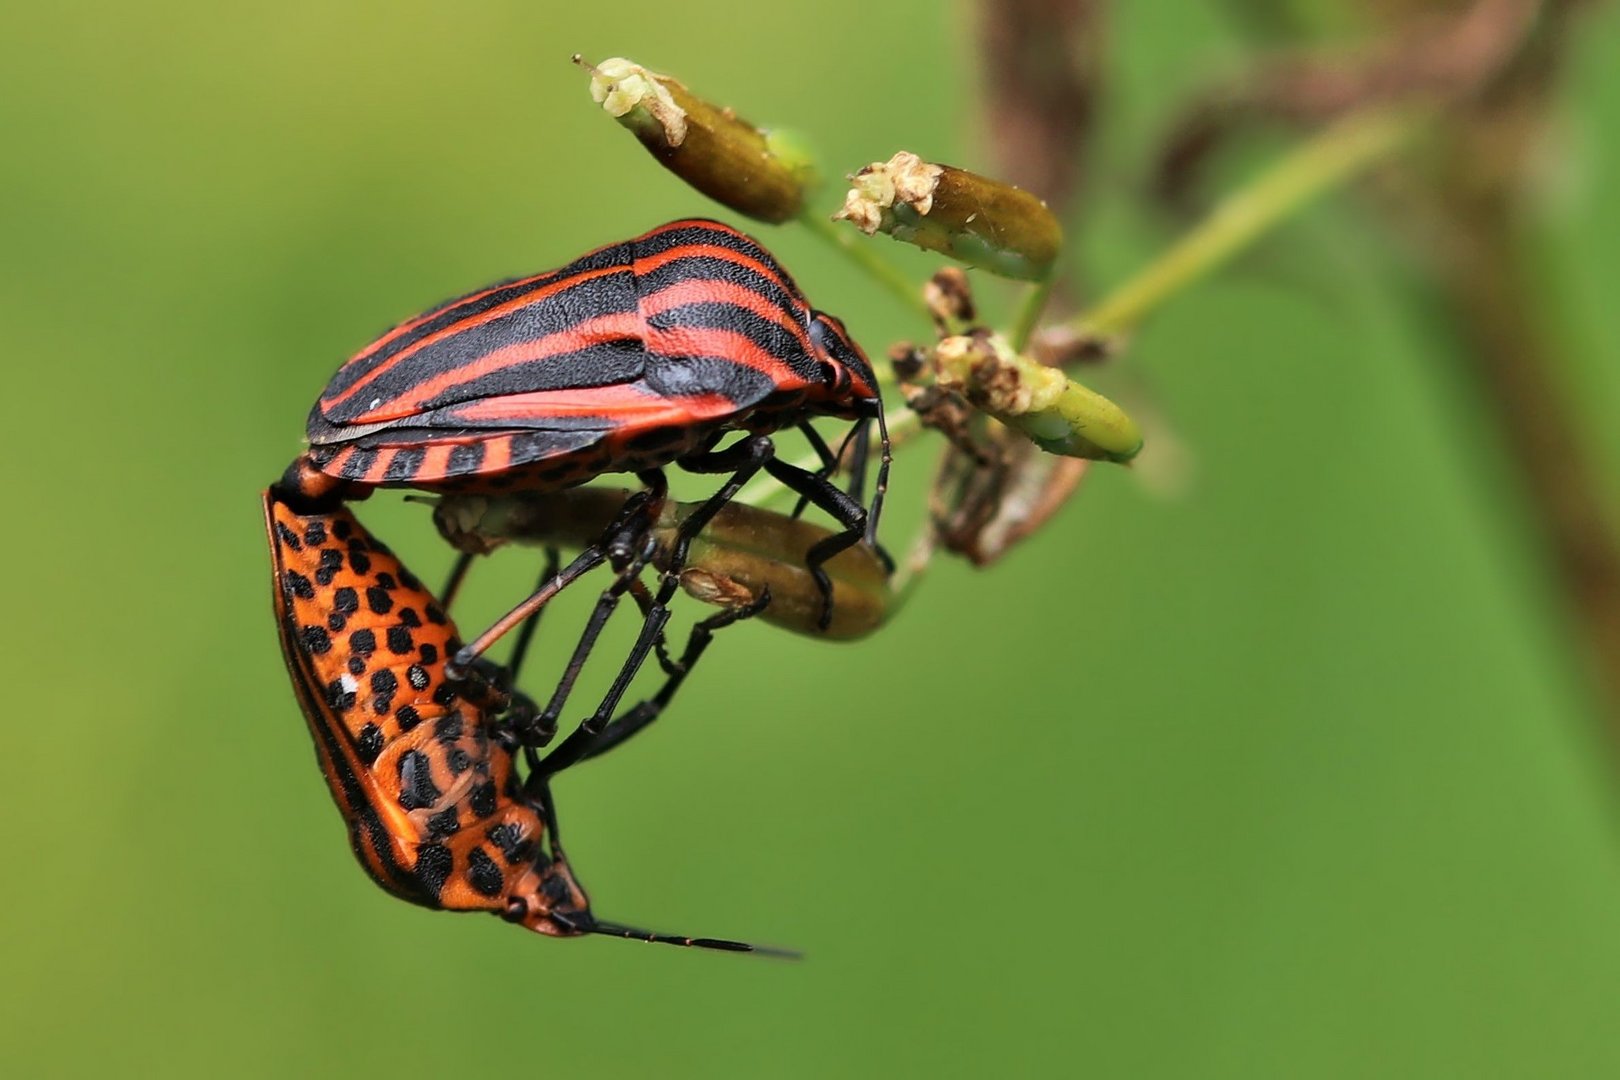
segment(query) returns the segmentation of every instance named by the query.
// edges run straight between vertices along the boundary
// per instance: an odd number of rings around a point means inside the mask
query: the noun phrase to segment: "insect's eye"
[[[848,387],[851,381],[850,373],[841,356],[841,338],[827,323],[823,316],[816,314],[810,321],[809,334],[812,345],[822,363],[823,377],[835,392],[842,391]]]

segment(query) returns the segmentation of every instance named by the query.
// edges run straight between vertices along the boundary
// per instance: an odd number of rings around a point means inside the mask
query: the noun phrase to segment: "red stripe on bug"
[[[473,316],[460,320],[409,345],[369,372],[339,394],[321,401],[322,409],[329,409],[350,400],[384,372],[392,369],[406,358],[427,347],[545,299],[579,283],[624,272],[624,266],[615,266],[584,271],[545,284],[521,296]],[[369,349],[349,362],[357,362],[375,350]],[[442,309],[427,316],[432,317],[442,314]]]
[[[351,445],[344,448],[336,453],[321,469],[328,474],[335,476],[346,476],[346,468],[357,451],[357,447]]]
[[[497,473],[503,471],[511,465],[511,443],[510,436],[491,440],[485,444],[485,451],[478,472],[483,473]]]
[[[417,470],[418,475],[431,477],[447,475],[451,454],[457,443],[451,442],[425,443],[423,460]]]
[[[725,246],[695,243],[672,248],[655,254],[637,257],[631,264],[630,269],[639,277],[650,273],[671,262],[687,258],[713,258],[731,262],[753,271],[776,283],[790,296],[797,296],[797,289],[784,278],[780,270],[746,254]]]
[[[366,359],[387,345],[450,310],[473,303],[502,290],[525,287],[542,283],[548,279],[556,276],[559,271],[554,269],[525,278],[499,283],[458,298],[448,305],[427,311],[400,324],[371,343],[352,359],[356,361]]]
[[[526,277],[495,284],[458,298],[449,305],[427,311],[400,324],[374,341],[354,357],[354,361],[364,360],[392,342],[454,308],[472,304],[500,291],[543,284],[562,272],[560,267]],[[655,228],[642,235],[638,240],[650,240],[669,232],[699,228],[709,231],[719,231],[747,239],[745,235],[718,223],[701,219],[681,219]],[[619,245],[615,243],[601,246],[581,258],[586,258]],[[578,278],[577,274],[571,276],[570,280]]]
[[[643,316],[655,316],[685,305],[703,303],[726,303],[742,308],[778,325],[792,334],[806,353],[812,348],[803,324],[758,292],[735,283],[711,279],[698,279],[678,282],[640,299],[640,311]]]
[[[377,423],[406,418],[423,410],[438,396],[458,385],[513,366],[564,355],[593,346],[641,336],[644,321],[634,312],[619,312],[584,321],[566,331],[537,338],[514,342],[485,353],[475,360],[414,384],[409,392],[383,402],[378,408],[360,414],[348,422],[354,424]]]
[[[375,485],[381,483],[385,477],[389,466],[399,451],[395,448],[384,448],[379,450],[362,476],[357,478],[365,483]]]
[[[661,329],[649,329],[646,339],[647,351],[673,358],[696,356],[716,356],[765,374],[780,390],[799,390],[812,385],[792,371],[778,357],[746,335],[732,330],[708,327],[677,326]]]
[[[601,417],[605,429],[646,424],[649,418],[669,418],[668,422],[700,420],[735,412],[735,405],[721,394],[708,394],[686,397],[657,395],[631,384],[601,387],[543,391],[510,395],[491,401],[471,402],[456,409],[456,417],[470,422],[539,421],[568,418]],[[487,459],[480,471],[489,471]]]

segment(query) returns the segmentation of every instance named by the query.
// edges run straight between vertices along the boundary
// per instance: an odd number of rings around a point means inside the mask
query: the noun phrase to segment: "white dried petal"
[[[684,142],[687,130],[686,113],[677,103],[655,73],[627,59],[615,57],[605,60],[591,69],[590,91],[593,99],[612,117],[621,118],[637,108],[643,109],[662,128],[665,140],[670,147],[678,147]]]
[[[886,162],[874,162],[850,177],[851,187],[846,195],[844,207],[833,215],[833,220],[848,220],[869,236],[880,230],[884,213],[898,201],[911,206],[922,216],[932,209],[933,194],[944,168],[924,161],[916,154],[900,150]]]

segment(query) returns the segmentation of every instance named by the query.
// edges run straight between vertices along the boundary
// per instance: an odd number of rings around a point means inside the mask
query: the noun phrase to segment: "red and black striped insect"
[[[601,731],[624,689],[661,637],[688,544],[751,476],[763,469],[844,526],[806,551],[803,562],[822,591],[822,626],[831,622],[832,585],[822,565],[862,539],[874,545],[890,457],[877,381],[869,363],[838,320],[813,309],[778,262],[750,237],[718,222],[683,219],[587,254],[561,269],[481,289],[406,321],[357,354],[335,374],[307,420],[310,449],[288,469],[281,486],[302,509],[313,510],[390,485],[442,490],[561,490],[608,472],[636,472],[648,487],[640,518],[654,517],[667,489],[662,467],[673,463],[695,473],[730,474],[721,488],[681,525],[657,595],[645,609],[645,625],[605,701],[582,726],[582,746]],[[571,581],[605,561],[613,564],[622,582],[634,579],[646,554],[644,538],[623,530],[586,550],[572,564],[453,658],[452,678]],[[808,421],[822,415],[855,419],[849,491],[828,482],[839,461]],[[815,473],[776,459],[770,432],[798,425],[823,460]],[[871,507],[862,504],[870,425],[877,423],[881,449]],[[619,595],[612,592],[587,628],[586,649]],[[721,449],[719,442],[734,430],[746,437]]]
[[[362,350],[334,375],[307,420],[309,451],[292,465],[283,484],[313,504],[393,485],[456,491],[471,488],[559,490],[610,472],[647,472],[675,462],[698,471],[734,473],[732,488],[761,468],[837,518],[850,531],[808,558],[813,566],[876,529],[889,456],[878,384],[868,361],[837,319],[813,309],[784,269],[752,238],[719,222],[683,219],[590,253],[559,269],[481,289],[411,318]],[[877,488],[870,510],[817,475],[775,460],[769,441],[750,440],[716,455],[712,450],[727,431],[767,434],[795,424],[803,428],[830,471],[835,458],[807,421],[823,415],[856,419],[860,435],[875,420],[883,440]],[[864,474],[864,459],[854,468],[857,489]],[[868,440],[856,437],[857,456]]]
[[[560,846],[548,779],[566,763],[533,766],[526,781],[519,781],[513,756],[534,705],[507,688],[508,674],[486,662],[461,681],[446,678],[446,660],[459,648],[455,626],[429,591],[343,507],[303,512],[273,487],[264,497],[280,638],[291,679],[314,740],[318,758],[362,866],[379,885],[400,898],[429,908],[497,913],[540,933],[556,936],[599,934],[734,951],[753,951],[743,942],[652,933],[595,918]],[[605,740],[572,760],[594,756],[639,730],[666,694],[629,711],[603,733]]]

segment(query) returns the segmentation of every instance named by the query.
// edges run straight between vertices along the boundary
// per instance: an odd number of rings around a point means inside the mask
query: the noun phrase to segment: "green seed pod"
[[[925,162],[914,153],[901,151],[886,162],[873,162],[850,178],[852,186],[834,220],[849,220],[868,235],[881,231],[899,240],[952,257],[1004,277],[1038,281],[1048,275],[1062,247],[1062,227],[1043,201],[1017,187],[953,167]]]
[[[757,616],[761,621],[809,636],[842,640],[859,639],[880,627],[890,613],[893,599],[888,575],[875,554],[863,544],[847,549],[823,565],[832,583],[832,619],[826,631],[817,627],[822,608],[822,594],[803,562],[810,547],[833,533],[811,523],[737,503],[728,503],[692,542],[679,580],[684,590],[699,601],[722,607],[745,607],[769,589],[771,601]],[[581,548],[595,541],[631,493],[622,489],[583,487],[547,494],[453,495],[440,498],[433,513],[441,534],[457,550],[484,554],[508,542]],[[702,504],[665,500],[652,532],[656,545],[653,566],[665,570],[678,525]]]
[[[612,58],[592,67],[576,56],[575,61],[591,71],[591,97],[622,125],[631,130],[660,163],[706,196],[756,220],[778,225],[797,216],[816,180],[813,158],[799,138],[791,133],[758,129],[730,111],[696,97],[679,81],[621,58]]]
[[[1141,451],[1142,439],[1136,424],[1115,403],[1065,376],[1062,371],[1015,354],[1003,339],[985,332],[971,335],[946,338],[936,348],[934,358],[938,386],[961,395],[975,407],[1021,432],[1047,453],[1125,463]]]

